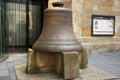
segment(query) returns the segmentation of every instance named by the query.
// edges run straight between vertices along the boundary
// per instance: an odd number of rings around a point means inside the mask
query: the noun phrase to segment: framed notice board
[[[92,29],[91,27],[92,31],[90,32],[92,32],[92,36],[113,36],[115,33],[115,16],[99,15],[92,15]]]

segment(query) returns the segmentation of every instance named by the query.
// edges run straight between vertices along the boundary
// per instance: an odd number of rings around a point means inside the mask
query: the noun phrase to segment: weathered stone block
[[[27,73],[32,73],[43,72],[47,72],[54,71],[54,53],[50,53],[40,52],[34,52],[34,50],[30,49],[28,49],[28,54],[27,58],[28,56],[27,61],[27,65],[26,69]]]
[[[37,71],[40,72],[49,72],[54,70],[54,53],[45,52],[47,53],[43,52],[36,52],[36,63]]]
[[[60,53],[55,53],[55,72],[59,74],[61,73],[61,66],[62,56],[62,52]]]
[[[83,49],[80,53],[80,69],[83,69],[88,67],[87,63],[88,64],[87,52],[85,48],[83,48]]]
[[[61,71],[60,75],[65,79],[71,79],[79,77],[79,53],[77,52],[64,52],[62,53],[62,57],[61,61],[62,59],[61,64]]]
[[[36,63],[35,59],[35,55],[34,50],[30,49],[28,49],[27,58],[27,63],[26,72],[29,73],[35,73],[36,71],[36,66],[35,61]]]

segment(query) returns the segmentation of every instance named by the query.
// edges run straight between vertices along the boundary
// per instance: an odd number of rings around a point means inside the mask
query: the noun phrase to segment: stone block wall
[[[120,10],[118,9],[120,6],[120,0],[77,0],[78,1],[77,3],[75,2],[77,1],[75,0],[73,0],[72,6],[73,10],[78,6],[75,5],[78,4],[79,4],[78,8],[83,8],[81,9],[77,9],[76,12],[72,11],[74,12],[72,13],[80,14],[80,11],[78,10],[81,10],[81,15],[79,19],[77,20],[75,17],[76,21],[75,20],[74,24],[78,24],[79,28],[79,32],[75,32],[79,34],[77,34],[77,36],[85,48],[87,48],[88,53],[101,52],[119,51],[120,51]],[[92,14],[103,15],[108,15],[115,16],[116,21],[115,24],[115,35],[110,37],[105,36],[99,37],[93,37],[91,34],[91,16]],[[82,2],[81,3],[80,5],[78,2]],[[77,15],[75,15],[73,14],[73,15],[77,17]],[[81,21],[81,25],[79,25],[80,23]],[[80,31],[81,33],[80,35],[79,33]]]
[[[86,49],[87,49],[88,53],[101,52],[116,51],[120,51],[120,8],[119,10],[120,6],[120,0],[58,0],[56,1],[61,1],[66,5],[63,7],[66,7],[72,10],[73,14],[72,17],[73,15],[73,28],[76,36]],[[106,15],[115,16],[115,35],[110,37],[109,35],[109,37],[105,36],[99,37],[100,36],[93,37],[91,34],[91,15],[93,14],[102,15]],[[49,5],[51,5],[51,1],[52,2],[56,0],[49,0]]]
[[[104,52],[120,51],[120,38],[118,37],[112,37],[114,38],[108,37],[83,37],[85,38],[81,38],[81,40],[79,41],[81,41],[83,46],[86,48],[88,53]]]

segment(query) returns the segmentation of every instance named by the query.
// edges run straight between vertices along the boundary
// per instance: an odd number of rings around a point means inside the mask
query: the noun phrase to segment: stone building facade
[[[49,8],[53,6],[50,4],[54,1],[62,1],[64,3],[64,7],[71,9],[73,13],[73,28],[76,36],[85,48],[87,49],[88,53],[101,52],[119,51],[120,51],[120,8],[119,10],[120,6],[120,0],[49,0],[48,6]],[[91,29],[92,27],[91,22],[92,24],[91,19],[93,14],[100,15],[106,15],[115,16],[115,35],[113,36],[92,36],[91,33],[92,30]]]

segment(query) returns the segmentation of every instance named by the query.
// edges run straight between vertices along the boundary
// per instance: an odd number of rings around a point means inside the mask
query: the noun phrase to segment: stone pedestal
[[[31,73],[44,72],[49,72],[53,71],[57,73],[65,79],[71,79],[78,78],[79,76],[79,72],[80,64],[83,64],[84,66],[84,63],[80,63],[80,57],[83,62],[87,62],[83,59],[86,58],[82,53],[84,52],[84,49],[81,54],[80,52],[63,52],[51,53],[47,52],[49,53],[41,52],[34,52],[34,50],[30,49],[28,50],[28,54],[27,69],[26,67],[27,73]],[[81,57],[82,56],[84,57]]]

